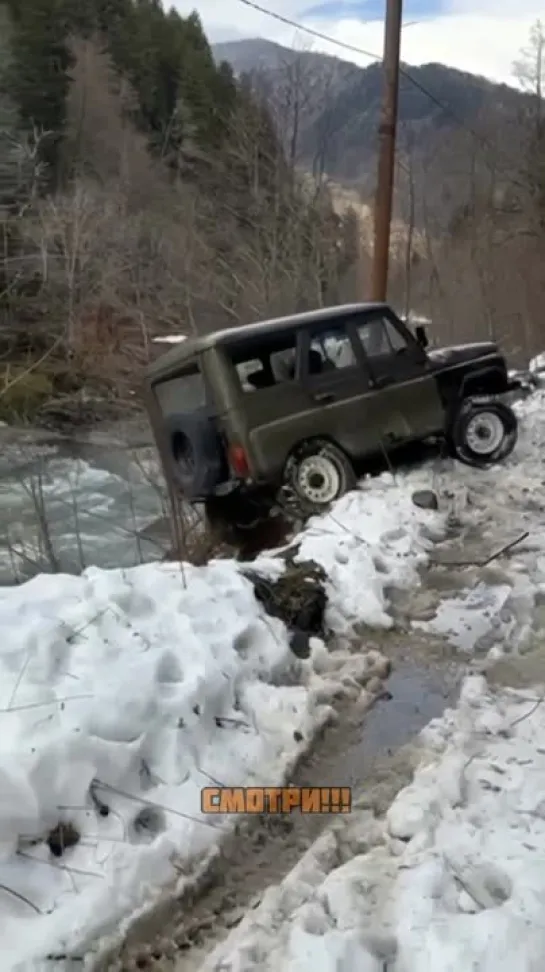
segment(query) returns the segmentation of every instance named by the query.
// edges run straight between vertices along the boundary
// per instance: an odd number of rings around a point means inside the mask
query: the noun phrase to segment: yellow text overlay
[[[233,787],[206,787],[201,792],[201,809],[205,814],[288,814],[294,811],[305,813],[324,814],[351,813],[351,789],[347,787]]]

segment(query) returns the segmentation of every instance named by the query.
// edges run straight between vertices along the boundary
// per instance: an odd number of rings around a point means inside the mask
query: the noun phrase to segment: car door
[[[363,456],[381,450],[380,437],[381,433],[374,420],[374,393],[370,385],[370,377],[365,358],[358,340],[353,317],[321,324],[307,329],[301,347],[301,360],[300,379],[307,396],[308,408],[297,417],[297,436],[299,440],[322,436],[334,441],[351,457]]]
[[[356,332],[367,363],[373,395],[375,420],[381,431],[383,446],[393,446],[435,434],[443,428],[444,412],[437,385],[426,354],[411,333],[392,312],[383,307],[368,312],[356,323]]]

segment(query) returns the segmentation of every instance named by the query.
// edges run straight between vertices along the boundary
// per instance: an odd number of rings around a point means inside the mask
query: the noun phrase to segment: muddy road
[[[344,699],[338,705],[336,722],[317,741],[292,776],[291,782],[300,786],[352,785],[354,802],[383,814],[398,791],[410,781],[418,752],[413,742],[420,729],[456,700],[460,682],[471,671],[489,670],[492,683],[518,685],[545,677],[545,653],[540,648],[545,632],[544,597],[529,593],[527,582],[543,554],[533,538],[545,521],[545,507],[538,498],[528,505],[528,487],[506,477],[510,518],[504,517],[506,495],[499,495],[492,474],[476,474],[470,470],[461,476],[454,493],[448,476],[438,472],[435,484],[441,502],[450,509],[448,537],[435,544],[417,590],[390,592],[395,626],[385,631],[360,630],[350,645],[338,646],[341,651],[374,648],[389,661],[378,665],[366,686],[375,699],[370,708],[360,708]],[[278,883],[331,821],[331,817],[293,814],[290,818],[262,818],[242,826],[225,847],[199,894],[167,904],[161,913],[134,926],[123,947],[105,958],[101,968],[116,970],[150,969],[177,972],[197,972],[213,949],[242,918],[246,910],[256,906],[268,886]],[[503,657],[494,659],[494,646],[502,645]]]
[[[362,708],[343,699],[338,706],[336,723],[328,727],[292,775],[291,783],[302,786],[350,785],[357,804],[371,807],[379,816],[386,811],[397,791],[410,781],[414,763],[410,741],[425,725],[456,700],[459,683],[470,663],[460,660],[444,638],[411,631],[411,617],[400,607],[395,630],[374,632],[352,643],[351,650],[357,653],[363,641],[366,651],[374,647],[391,664],[378,663],[366,686],[375,699],[370,708]],[[140,969],[186,972],[199,969],[206,956],[242,918],[246,910],[257,904],[267,887],[280,881],[332,820],[330,816],[292,814],[289,818],[266,817],[242,826],[224,848],[200,896],[169,904],[164,911],[134,927],[121,950],[108,956],[100,968],[126,971]]]

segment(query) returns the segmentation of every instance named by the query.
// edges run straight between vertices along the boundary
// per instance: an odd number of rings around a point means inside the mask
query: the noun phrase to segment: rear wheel
[[[462,405],[454,418],[449,437],[454,455],[465,464],[481,468],[501,462],[511,454],[517,442],[518,424],[516,416],[512,409],[502,402],[491,400],[486,401],[467,400]]]
[[[319,440],[303,445],[288,461],[285,474],[285,486],[304,514],[325,511],[333,502],[356,486],[357,478],[352,464],[346,455],[336,446],[326,441]]]

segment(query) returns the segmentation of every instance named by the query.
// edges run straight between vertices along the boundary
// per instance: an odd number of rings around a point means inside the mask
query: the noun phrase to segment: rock
[[[298,629],[293,631],[290,637],[290,647],[292,652],[300,659],[307,659],[310,655],[311,651],[310,646],[310,635],[307,633]]]
[[[412,502],[418,507],[427,510],[438,510],[439,506],[438,498],[436,494],[433,490],[424,490],[416,490],[412,495]]]
[[[50,831],[47,837],[46,842],[53,856],[60,858],[67,849],[76,845],[80,840],[80,832],[69,822],[60,822],[57,826]]]

